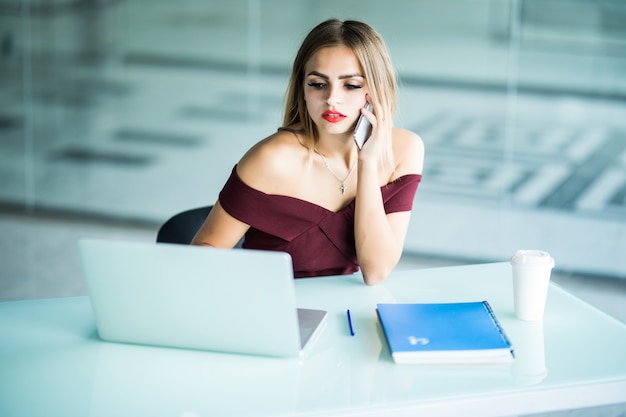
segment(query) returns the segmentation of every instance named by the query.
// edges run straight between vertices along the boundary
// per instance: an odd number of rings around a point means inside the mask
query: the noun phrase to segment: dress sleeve
[[[242,181],[238,175],[235,167],[219,195],[219,202],[226,212],[235,218],[257,229],[289,241],[302,233],[307,229],[318,222],[329,213],[321,207],[287,196],[273,195],[266,194],[249,186]]]
[[[385,210],[387,214],[396,212],[411,211],[413,206],[414,199],[418,186],[421,181],[422,175],[412,174],[408,175],[405,175],[381,188]]]
[[[250,187],[241,180],[236,171],[236,165],[232,171],[230,176],[219,195],[219,202],[226,212],[235,218],[253,227],[268,229],[273,229],[272,225],[266,223],[280,220],[280,216],[273,215],[276,208],[276,199],[272,198],[268,195]],[[276,227],[280,226],[277,223]]]
[[[298,235],[312,224],[318,222],[329,213],[327,209],[286,196],[269,195],[250,187],[239,178],[235,167],[219,195],[220,204],[228,214],[245,223],[266,232],[275,234],[289,240]],[[408,211],[412,209],[414,197],[422,176],[413,174],[400,177],[394,181],[382,187],[381,191],[386,213]]]

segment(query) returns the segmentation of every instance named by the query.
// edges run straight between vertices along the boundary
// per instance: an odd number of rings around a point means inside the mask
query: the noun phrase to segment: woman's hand
[[[365,108],[361,108],[361,113],[371,123],[371,132],[359,153],[359,163],[368,163],[371,161],[376,167],[381,158],[387,141],[391,141],[391,123],[387,122],[384,117],[376,116],[384,114],[380,105],[373,103],[370,96],[366,94],[366,101],[372,105],[375,111],[370,111]]]

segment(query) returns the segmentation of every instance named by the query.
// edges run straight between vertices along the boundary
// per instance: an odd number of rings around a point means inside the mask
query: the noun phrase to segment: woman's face
[[[314,54],[305,66],[304,95],[309,115],[317,127],[320,134],[352,134],[356,121],[360,114],[360,109],[366,104],[366,94],[369,90],[360,65],[355,55],[349,48],[342,46],[322,48]]]

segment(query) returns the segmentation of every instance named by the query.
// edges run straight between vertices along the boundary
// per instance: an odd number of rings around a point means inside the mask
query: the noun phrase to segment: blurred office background
[[[607,312],[626,321],[626,1],[615,0],[357,0],[335,1],[237,0],[0,0],[0,300],[35,298],[85,294],[75,240],[89,236],[153,241],[160,224],[176,212],[213,203],[232,167],[248,147],[276,130],[282,119],[283,96],[292,60],[302,39],[313,26],[329,17],[360,19],[372,24],[386,38],[401,81],[401,104],[396,123],[422,135],[427,149],[424,178],[419,190],[401,267],[405,268],[507,260],[517,248],[540,248],[551,252],[556,260],[555,280]],[[623,415],[623,406],[582,410],[578,415]]]
[[[236,160],[255,142],[275,131],[282,119],[283,96],[292,61],[301,40],[314,25],[330,17],[360,19],[374,25],[387,41],[401,82],[401,104],[396,123],[422,135],[427,149],[424,178],[416,197],[414,214],[406,244],[406,261],[415,266],[507,260],[517,248],[541,248],[554,254],[559,276],[583,278],[593,289],[610,282],[611,294],[626,281],[626,33],[626,2],[615,0],[412,0],[396,1],[176,0],[0,0],[0,299],[84,294],[75,239],[86,235],[152,241],[160,224],[175,212],[213,203]]]

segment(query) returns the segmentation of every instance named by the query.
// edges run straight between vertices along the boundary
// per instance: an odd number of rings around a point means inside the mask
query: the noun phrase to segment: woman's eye
[[[360,85],[350,84],[346,84],[346,88],[350,90],[359,89],[363,87]]]
[[[325,85],[324,83],[314,82],[309,82],[308,85],[309,86],[316,89],[322,89],[326,86]]]

